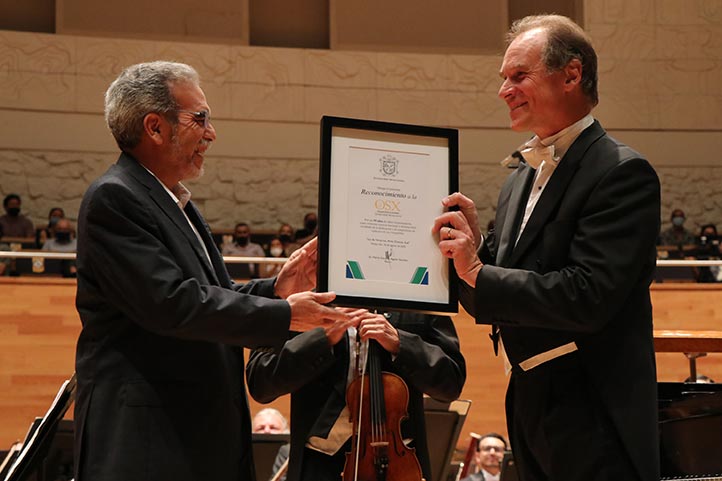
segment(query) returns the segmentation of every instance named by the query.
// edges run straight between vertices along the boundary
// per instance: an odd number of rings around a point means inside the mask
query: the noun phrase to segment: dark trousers
[[[341,481],[346,459],[345,453],[350,450],[350,442],[347,442],[345,446],[338,451],[335,456],[330,456],[305,447],[304,451],[301,472],[301,480],[306,481]]]
[[[634,481],[640,480],[604,407],[584,373],[577,353],[570,353],[526,372],[515,369],[512,373],[506,399],[506,410],[509,435],[520,481]]]

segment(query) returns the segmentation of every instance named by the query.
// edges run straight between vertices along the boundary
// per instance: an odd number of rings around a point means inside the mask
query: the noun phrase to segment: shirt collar
[[[180,181],[174,186],[170,189],[150,170],[146,166],[141,163],[140,165],[153,176],[169,195],[175,203],[183,210],[191,198],[191,193]]]
[[[547,138],[541,139],[536,135],[525,144],[525,147],[547,146],[554,145],[554,157],[560,160],[564,156],[571,145],[581,133],[594,123],[593,115],[589,114],[581,119],[565,128],[559,132]]]

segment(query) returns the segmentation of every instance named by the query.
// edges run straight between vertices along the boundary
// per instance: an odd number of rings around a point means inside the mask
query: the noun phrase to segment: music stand
[[[501,464],[500,477],[499,481],[519,481],[519,479],[516,468],[512,452],[509,450],[505,450]]]
[[[451,467],[451,462],[458,439],[466,417],[471,404],[471,400],[459,400],[448,403],[437,401],[424,395],[424,408],[427,442],[431,467],[431,481],[447,481]]]
[[[3,461],[0,465],[0,479],[4,480],[6,475],[9,471],[11,467],[15,462],[22,448],[22,443],[18,441],[13,444],[8,451]]]
[[[64,416],[73,401],[76,387],[76,377],[74,372],[71,378],[63,383],[50,407],[44,416],[32,424],[17,458],[3,481],[23,481],[31,474],[40,468],[52,441],[60,421]]]
[[[274,462],[279,449],[283,445],[290,442],[290,434],[253,433],[252,438],[253,454],[257,480],[265,480],[270,479]]]

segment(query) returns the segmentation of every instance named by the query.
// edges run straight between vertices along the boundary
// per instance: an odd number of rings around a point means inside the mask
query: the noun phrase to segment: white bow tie
[[[537,170],[543,161],[550,162],[555,162],[560,160],[554,156],[555,152],[554,145],[547,146],[539,145],[535,147],[528,147],[520,151],[520,153],[524,158],[525,162],[534,169]]]

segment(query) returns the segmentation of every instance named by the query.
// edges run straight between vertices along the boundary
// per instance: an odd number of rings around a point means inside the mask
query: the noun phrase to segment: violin
[[[406,446],[403,441],[400,430],[402,420],[408,417],[407,413],[409,396],[408,385],[396,374],[381,371],[380,358],[383,349],[376,341],[370,340],[368,351],[368,375],[361,375],[351,382],[347,390],[347,401],[353,427],[353,433],[351,451],[346,454],[346,460],[342,476],[344,481],[424,481],[421,467],[414,449]]]

